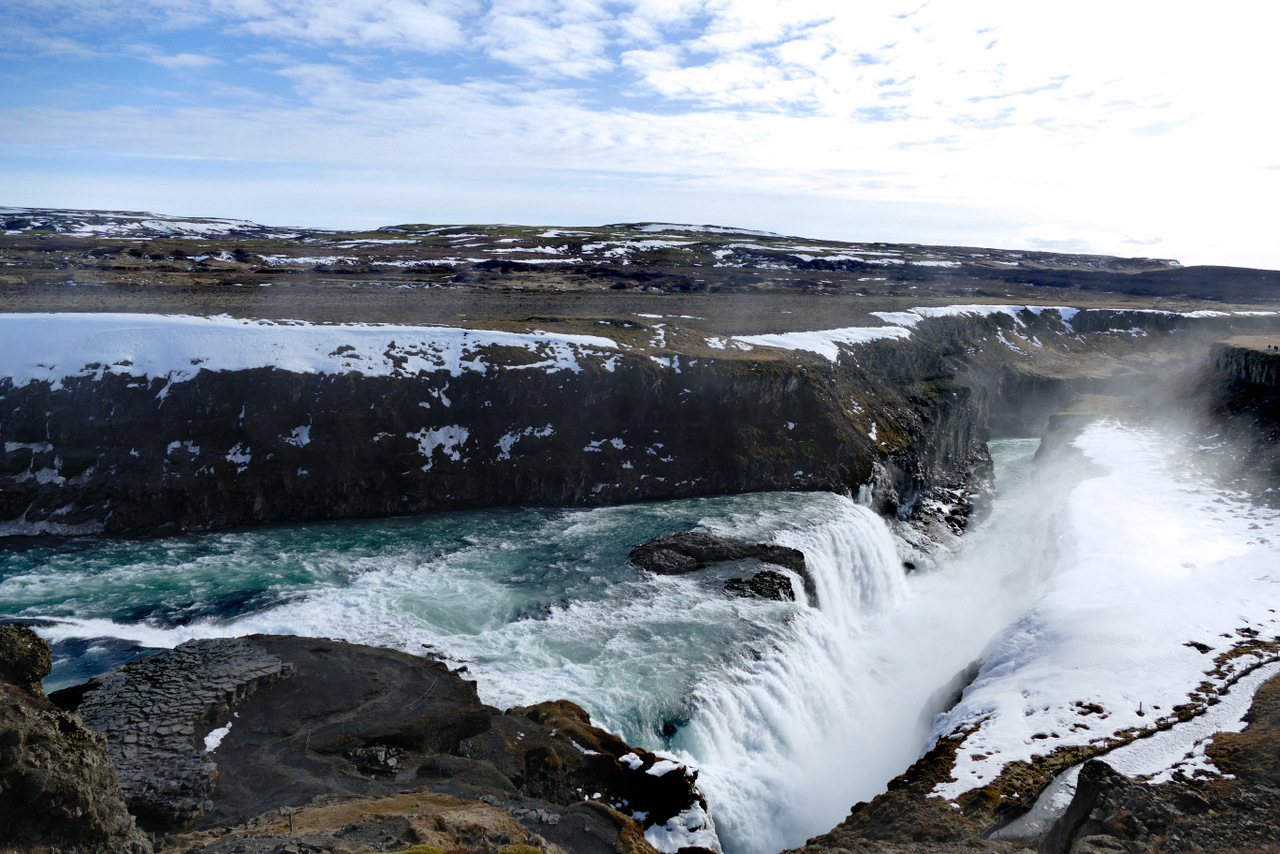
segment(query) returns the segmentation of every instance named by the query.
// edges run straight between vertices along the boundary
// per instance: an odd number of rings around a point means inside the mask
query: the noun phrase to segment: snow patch
[[[462,460],[460,448],[466,443],[470,432],[462,425],[448,425],[436,428],[426,428],[415,433],[404,434],[409,438],[418,441],[418,452],[428,460],[421,470],[428,471],[433,467],[435,451],[441,450],[446,457],[455,462]]]
[[[903,312],[870,312],[871,315],[879,318],[887,323],[905,327],[913,328],[924,318],[913,311],[905,311]]]
[[[790,350],[802,350],[816,353],[833,362],[837,361],[841,346],[856,346],[880,340],[899,340],[909,338],[912,333],[907,329],[895,326],[882,327],[854,327],[806,332],[779,333],[750,336],[734,336],[733,341],[750,346],[767,346]]]
[[[722,851],[712,818],[700,805],[696,804],[667,821],[664,825],[653,825],[645,833],[645,839],[656,849],[664,854],[675,854],[683,847],[702,847],[718,852]]]
[[[610,338],[545,332],[517,333],[456,328],[361,324],[335,325],[175,315],[61,313],[57,314],[0,314],[0,376],[10,377],[17,388],[33,382],[47,382],[58,389],[65,378],[112,375],[167,380],[169,384],[190,381],[200,370],[233,371],[268,368],[297,373],[339,374],[352,372],[370,376],[409,376],[444,371],[456,377],[465,371],[486,372],[489,368],[508,369],[486,348],[505,347],[527,350],[544,358],[535,366],[549,371],[581,372],[581,357],[602,357],[618,347]]]
[[[550,423],[541,428],[525,428],[521,430],[508,432],[502,436],[496,446],[502,451],[496,459],[501,460],[509,460],[511,449],[519,439],[528,436],[534,436],[540,438],[545,438],[553,435],[554,431]]]
[[[293,429],[290,436],[284,438],[283,442],[299,447],[303,447],[310,443],[309,435],[310,431],[310,425],[303,425]]]
[[[217,749],[228,734],[232,726],[232,722],[228,722],[225,726],[213,730],[206,735],[204,739],[204,751],[207,753],[212,752]]]

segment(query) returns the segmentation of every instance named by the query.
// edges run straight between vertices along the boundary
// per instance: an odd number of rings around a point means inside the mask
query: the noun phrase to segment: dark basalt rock
[[[186,828],[201,818],[216,780],[217,766],[203,751],[203,737],[254,691],[287,676],[292,668],[244,639],[192,640],[156,655],[116,668],[83,692],[76,711],[90,728],[104,734],[130,809],[146,829],[160,831]]]
[[[1211,348],[1212,367],[1206,382],[1209,389],[1209,406],[1217,417],[1213,430],[1222,436],[1231,438],[1242,451],[1239,467],[1246,477],[1265,488],[1273,485],[1280,476],[1280,350],[1268,349],[1280,346],[1280,336],[1260,337],[1245,336],[1218,343]]]
[[[622,838],[642,839],[643,830],[703,802],[693,773],[678,765],[659,777],[646,772],[661,760],[594,726],[585,710],[565,700],[502,712],[480,702],[474,685],[438,661],[389,650],[312,638],[253,636],[248,638],[200,640],[114,670],[84,694],[81,712],[104,726],[112,751],[129,770],[131,806],[157,830],[221,831],[272,813],[303,808],[319,799],[385,798],[425,784],[434,792],[500,807],[525,826],[570,852],[594,852],[603,844],[616,848]],[[204,734],[230,722],[230,729],[212,753],[198,751]],[[640,822],[628,816],[631,812],[648,813]]]
[[[789,578],[782,574],[771,570],[764,570],[755,574],[749,579],[735,578],[727,580],[724,585],[726,592],[742,597],[755,597],[780,601],[794,601],[794,592]]]
[[[702,532],[685,532],[675,534],[645,543],[630,552],[630,559],[641,567],[660,574],[679,574],[696,570],[713,563],[754,558],[801,573],[805,571],[804,554],[798,550],[787,547],[767,544],[744,545],[730,539]]]
[[[52,661],[50,649],[35,633],[25,626],[7,624],[0,627],[0,680],[33,695],[43,695],[42,681],[52,670]]]
[[[77,718],[58,709],[49,701],[39,683],[50,671],[49,647],[26,626],[0,625],[0,849],[11,851],[44,851],[50,854],[151,854],[151,846],[128,813],[103,737],[86,729]]]
[[[753,559],[793,571],[801,577],[809,602],[817,604],[816,586],[807,569],[803,552],[789,547],[769,544],[745,545],[730,539],[703,532],[683,532],[656,539],[637,547],[629,553],[630,560],[642,569],[665,575],[684,574],[702,569],[712,564]],[[736,595],[753,595],[777,599],[792,599],[790,584],[782,574],[767,570],[756,574],[751,580],[731,579],[724,585],[727,591]]]
[[[1085,763],[1080,772],[1075,795],[1063,816],[1053,825],[1040,847],[1041,854],[1069,854],[1086,846],[1093,848],[1102,847],[1097,837],[1107,837],[1115,843],[1125,840],[1137,841],[1142,837],[1148,843],[1153,835],[1163,834],[1174,817],[1161,808],[1160,798],[1152,789],[1130,781],[1101,760],[1092,760]],[[1114,850],[1133,850],[1117,843]],[[1151,850],[1149,845],[1138,850]]]

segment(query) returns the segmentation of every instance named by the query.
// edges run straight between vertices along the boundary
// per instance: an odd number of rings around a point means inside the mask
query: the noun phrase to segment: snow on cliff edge
[[[489,368],[481,349],[492,346],[526,349],[542,357],[534,366],[550,371],[581,371],[580,356],[605,354],[618,348],[614,341],[603,337],[542,332],[516,333],[455,328],[375,325],[319,325],[299,322],[251,320],[237,318],[104,313],[60,314],[0,314],[0,377],[10,377],[16,387],[43,380],[58,388],[65,378],[112,374],[179,382],[191,379],[199,370],[232,371],[270,367],[298,373],[358,373],[371,376],[412,375],[422,372],[446,371],[455,376],[464,371],[486,372]]]

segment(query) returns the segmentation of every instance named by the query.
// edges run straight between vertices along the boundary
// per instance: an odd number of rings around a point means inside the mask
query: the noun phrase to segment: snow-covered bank
[[[1055,529],[1043,534],[1061,544],[1048,567],[1029,567],[1045,574],[1043,593],[986,653],[980,672],[956,707],[936,721],[934,739],[973,727],[957,756],[953,782],[939,785],[934,794],[951,799],[994,780],[1007,763],[1046,755],[1057,748],[1098,745],[1123,732],[1152,729],[1159,720],[1173,720],[1184,703],[1203,708],[1245,670],[1275,655],[1262,642],[1278,637],[1276,607],[1280,591],[1280,514],[1193,479],[1181,464],[1178,446],[1159,433],[1102,421],[1086,429],[1073,444],[1096,469],[1066,487]],[[1186,738],[1163,741],[1165,757],[1145,764],[1153,774],[1182,760],[1196,744],[1190,728]],[[1062,466],[1082,469],[1078,460],[1068,459]]]
[[[236,371],[267,367],[300,373],[336,374],[352,372],[370,376],[414,375],[419,372],[444,371],[455,377],[464,371],[485,372],[491,368],[482,351],[488,347],[520,348],[540,355],[540,369],[581,371],[578,358],[587,354],[606,356],[617,348],[615,342],[605,337],[541,332],[515,333],[432,326],[322,325],[290,321],[266,321],[224,317],[98,313],[32,314],[0,314],[0,377],[10,378],[16,387],[41,380],[58,386],[69,377],[111,374],[181,383],[201,371]]]

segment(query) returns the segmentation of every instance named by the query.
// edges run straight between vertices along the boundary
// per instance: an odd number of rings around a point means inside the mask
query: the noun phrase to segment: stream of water
[[[47,688],[73,684],[118,662],[195,637],[267,632],[326,636],[438,655],[456,667],[465,664],[486,702],[502,707],[564,697],[585,706],[595,721],[631,742],[693,763],[712,810],[718,842],[705,833],[696,840],[735,854],[768,854],[834,827],[854,802],[872,797],[921,753],[938,714],[948,709],[990,645],[1037,601],[1058,563],[1064,490],[1031,492],[1035,440],[993,442],[999,496],[990,519],[970,535],[962,554],[934,571],[906,574],[888,525],[849,498],[826,493],[770,493],[582,510],[483,511],[398,519],[285,526],[185,537],[10,543],[0,554],[0,614],[49,620],[37,630],[53,644],[56,666]],[[730,568],[668,578],[639,572],[626,560],[629,549],[652,538],[695,527],[749,542],[774,542],[802,549],[817,586],[820,608],[804,602],[779,602],[731,597],[722,588]]]

